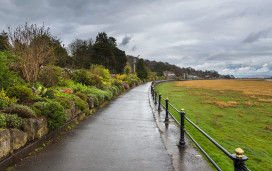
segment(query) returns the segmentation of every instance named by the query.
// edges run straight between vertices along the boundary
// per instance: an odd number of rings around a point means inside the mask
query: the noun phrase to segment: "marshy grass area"
[[[272,170],[272,110],[272,82],[259,80],[195,80],[193,81],[186,81],[168,82],[160,84],[156,88],[164,97],[168,97],[170,103],[178,109],[184,108],[187,117],[214,139],[227,150],[231,153],[234,153],[235,148],[241,147],[249,159],[245,162],[247,167],[252,170]],[[185,120],[185,128],[212,158],[218,164],[222,170],[233,170],[233,162],[192,126]],[[180,117],[177,112],[169,110],[179,121]]]

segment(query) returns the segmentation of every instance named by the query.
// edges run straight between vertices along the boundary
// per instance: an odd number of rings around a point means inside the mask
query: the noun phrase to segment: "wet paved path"
[[[15,170],[40,171],[47,170],[62,171],[79,170],[102,171],[164,171],[173,170],[171,159],[168,154],[161,137],[149,105],[148,92],[150,87],[150,83],[146,83],[129,91],[120,96],[94,115],[82,122],[58,143],[49,145],[46,150],[23,162],[22,166],[17,166]]]

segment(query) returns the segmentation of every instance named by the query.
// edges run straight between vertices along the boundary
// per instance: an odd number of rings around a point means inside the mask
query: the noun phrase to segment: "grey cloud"
[[[131,52],[132,50],[133,52],[137,50],[137,46],[135,45],[131,48]]]
[[[152,0],[148,1],[144,0],[82,0],[78,1],[68,0],[1,0],[0,13],[0,31],[5,30],[10,24],[13,28],[26,22],[40,25],[44,22],[46,27],[49,26],[52,33],[63,41],[66,45],[76,38],[84,39],[91,38],[95,39],[98,32],[106,31],[108,35],[115,37],[121,49],[126,51],[126,54],[135,56],[139,55],[143,58],[151,60],[158,60],[178,65],[181,67],[189,67],[206,70],[207,69],[214,69],[222,73],[243,74],[247,69],[251,72],[257,72],[266,71],[271,74],[272,37],[271,36],[272,28],[269,22],[272,21],[271,7],[272,5],[272,0],[251,0],[250,2],[245,0],[211,0],[207,3],[202,0]],[[129,36],[123,35],[133,35],[133,39]]]
[[[268,37],[272,30],[272,28],[267,28],[269,29],[262,30],[258,32],[254,33],[250,33],[243,41],[243,43],[252,43],[259,40],[259,39]]]
[[[121,40],[123,41],[119,44],[122,46],[125,46],[130,42],[131,38],[132,37],[126,36]]]

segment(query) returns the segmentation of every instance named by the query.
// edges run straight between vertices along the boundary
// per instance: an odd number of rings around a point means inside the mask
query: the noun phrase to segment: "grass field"
[[[233,155],[235,148],[239,147],[244,150],[249,159],[246,161],[246,165],[249,169],[258,171],[263,170],[272,170],[272,81],[248,80],[197,80],[195,81],[189,81],[169,82],[160,84],[156,88],[164,97],[168,97],[170,103],[179,109],[184,108],[187,117],[207,133]],[[185,120],[185,128],[197,141],[213,159],[223,170],[233,170],[233,162],[219,150],[200,133],[199,133]],[[179,113],[171,111],[178,120],[179,118]]]

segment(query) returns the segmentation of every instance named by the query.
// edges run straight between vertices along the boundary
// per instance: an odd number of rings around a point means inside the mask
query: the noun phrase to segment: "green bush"
[[[61,79],[61,68],[53,65],[48,65],[50,66],[44,66],[41,70],[39,74],[39,81],[42,82],[45,87],[50,87],[58,85]]]
[[[7,96],[5,91],[4,90],[3,88],[0,92],[0,109],[8,105],[10,105],[16,103],[18,100],[14,97],[15,98],[10,98]]]
[[[76,96],[77,96],[83,100],[83,101],[87,101],[88,96],[84,94],[80,91],[78,91],[77,93],[76,91]]]
[[[73,74],[73,80],[79,83],[80,83],[91,86],[101,86],[102,84],[102,80],[99,78],[100,77],[94,74],[91,74],[88,70],[84,69],[79,69],[81,70],[76,70]]]
[[[7,92],[7,94],[10,98],[14,98],[14,97],[18,99],[20,100],[18,101],[27,101],[32,99],[33,98],[33,94],[31,89],[25,86],[21,85],[15,85],[17,86],[13,86],[8,88],[6,94]]]
[[[91,65],[90,70],[90,72],[101,77],[102,77],[104,82],[108,82],[110,78],[110,74],[109,70],[104,67],[103,65],[99,65],[95,64],[96,65]]]
[[[61,78],[60,83],[59,81],[59,86],[64,87],[71,87],[69,85],[73,84],[73,80],[64,78]]]
[[[104,99],[105,98],[102,90],[97,88],[97,87],[92,86],[88,88],[86,92],[83,92],[87,94],[87,95],[90,94],[94,94],[96,97],[97,95],[97,97],[99,101],[103,101]]]
[[[66,113],[66,112],[61,104],[57,102],[38,102],[34,104],[34,107],[40,110],[43,115],[47,117],[48,121],[48,127],[52,130],[58,129],[59,128],[65,124],[67,120]]]
[[[9,63],[10,64],[14,62],[17,57],[15,56],[10,55],[8,52],[0,52],[0,89],[4,88],[5,89],[6,89],[13,84],[18,82],[22,82],[22,79],[15,74],[17,73],[10,71],[10,70],[7,64]]]
[[[33,104],[32,107],[32,108],[35,112],[37,116],[42,116],[42,112],[44,107],[47,103],[48,102],[37,102]]]
[[[5,114],[1,113],[0,114],[0,128],[6,128]]]
[[[72,100],[73,100],[76,106],[77,107],[82,111],[85,113],[89,114],[89,110],[87,106],[87,103],[78,97],[76,96],[74,96]]]
[[[107,89],[104,91],[103,92],[105,99],[106,100],[111,100],[111,99],[113,96],[113,94],[110,89]]]
[[[17,116],[19,115],[15,114],[5,114],[5,120],[7,129],[8,128],[16,128],[20,129],[21,126],[23,122],[23,119]]]
[[[111,81],[112,85],[114,85],[118,87],[120,91],[124,91],[125,89],[124,88],[123,81],[116,79],[112,79]]]
[[[70,109],[72,107],[71,102],[71,98],[67,97],[61,96],[59,97],[57,97],[56,100],[58,102],[65,108],[63,109]]]
[[[18,104],[14,104],[8,107],[4,108],[3,112],[6,113],[13,114],[17,114],[19,117],[24,118],[31,118],[36,117],[36,114],[35,113],[30,107]]]
[[[89,72],[85,69],[79,69],[81,70],[76,70],[73,74],[73,80],[79,83],[81,83],[87,85],[95,85],[95,83],[91,77]]]
[[[95,107],[99,107],[99,101],[97,96],[93,94],[88,94],[87,96],[93,99],[94,101],[94,105]]]

